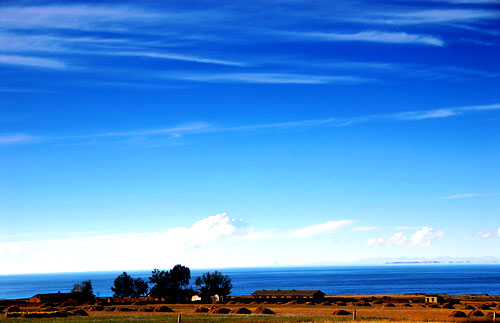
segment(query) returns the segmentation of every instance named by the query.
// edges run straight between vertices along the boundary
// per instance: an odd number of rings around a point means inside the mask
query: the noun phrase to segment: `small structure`
[[[425,303],[432,303],[439,304],[443,302],[443,297],[438,295],[425,295]]]
[[[201,302],[202,298],[198,295],[193,295],[191,298],[191,302]]]
[[[306,299],[309,300],[318,301],[324,299],[325,294],[319,290],[294,290],[296,289],[288,290],[276,290],[258,290],[250,295],[256,300],[284,300]]]
[[[59,293],[37,294],[35,295],[30,298],[30,303],[46,303],[50,302],[51,303],[74,302],[76,302],[75,303],[81,299],[83,299],[85,295],[81,293],[65,293],[57,292]]]

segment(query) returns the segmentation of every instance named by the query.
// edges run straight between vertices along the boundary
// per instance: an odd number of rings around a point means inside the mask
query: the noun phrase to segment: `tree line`
[[[211,296],[218,295],[224,297],[231,293],[232,285],[230,277],[218,271],[204,273],[202,276],[196,278],[195,282],[196,290],[189,286],[191,278],[191,273],[189,268],[180,264],[167,271],[156,269],[153,270],[148,282],[140,278],[133,278],[125,272],[117,276],[111,289],[114,293],[113,296],[122,298],[129,297],[137,298],[141,296],[148,295],[155,298],[176,301],[184,300],[198,292],[202,298],[207,298]]]

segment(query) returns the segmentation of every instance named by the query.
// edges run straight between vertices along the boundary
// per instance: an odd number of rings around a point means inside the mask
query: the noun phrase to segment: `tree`
[[[74,284],[72,291],[72,293],[81,293],[86,294],[93,295],[93,290],[91,280],[86,280],[88,281],[82,281],[82,282],[78,284]]]
[[[116,277],[114,281],[114,286],[111,287],[111,289],[114,293],[114,297],[132,297],[137,298],[147,293],[148,289],[148,285],[145,281],[140,278],[134,279],[129,275],[125,271],[123,273]]]
[[[159,298],[166,298],[169,290],[171,286],[171,281],[170,274],[165,271],[161,271],[157,269],[152,270],[152,275],[149,279],[149,282],[153,285],[150,291],[151,296]]]
[[[189,268],[179,264],[175,266],[169,271],[170,275],[172,284],[171,288],[173,294],[178,294],[184,287],[188,285],[191,278],[190,272]]]
[[[185,288],[189,283],[191,277],[189,268],[178,264],[169,271],[161,271],[157,269],[153,270],[152,275],[149,279],[149,282],[153,285],[150,291],[151,295],[158,298],[168,298],[180,300],[184,296],[186,290]]]
[[[132,297],[137,298],[146,294],[147,294],[148,290],[148,284],[142,279],[140,278],[138,278],[134,280],[134,287]]]
[[[91,280],[87,280],[73,286],[72,293],[75,293],[75,299],[76,299],[80,302],[89,301],[95,299],[95,297],[93,293],[93,290]]]
[[[226,297],[230,293],[232,288],[231,278],[227,275],[223,275],[220,271],[215,271],[212,273],[208,272],[204,274],[196,279],[195,284],[198,288],[202,295],[212,296],[217,295]]]

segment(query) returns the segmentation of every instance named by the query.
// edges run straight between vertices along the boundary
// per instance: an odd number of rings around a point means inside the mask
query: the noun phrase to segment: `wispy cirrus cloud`
[[[361,232],[372,231],[377,229],[377,227],[371,226],[360,226],[358,227],[353,227],[352,230],[353,231]]]
[[[217,126],[204,122],[197,122],[178,126],[144,130],[88,134],[69,136],[37,136],[23,135],[19,138],[37,138],[38,141],[49,142],[60,142],[73,143],[76,141],[91,140],[91,143],[124,141],[131,142],[138,138],[140,142],[146,142],[160,139],[165,140],[174,140],[189,135],[198,135],[210,133],[268,131],[275,130],[286,130],[303,129],[321,127],[343,127],[374,122],[405,122],[447,118],[469,113],[490,112],[500,110],[500,104],[491,104],[489,105],[479,105],[448,108],[432,110],[425,110],[388,114],[371,115],[358,117],[346,118],[334,118],[303,120],[289,122],[273,123],[250,124],[235,126]],[[448,199],[481,196],[485,196],[484,194],[470,193],[446,196],[441,199]],[[14,136],[7,134],[4,140],[0,140],[0,144],[4,144],[20,142],[29,142],[20,140],[16,141]]]
[[[341,228],[345,227],[354,223],[354,221],[350,220],[341,220],[337,221],[327,221],[329,222],[314,225],[299,229],[291,232],[291,236],[300,237],[310,237],[319,235],[330,234]]]
[[[0,55],[0,64],[13,65],[17,65],[35,67],[42,68],[55,69],[57,70],[66,69],[67,65],[63,62],[58,60],[45,58],[34,57],[28,56],[6,55]]]
[[[130,24],[145,23],[150,23],[163,19],[168,19],[181,18],[182,15],[173,13],[169,14],[152,12],[133,6],[108,6],[70,5],[51,5],[47,6],[7,6],[0,9],[0,26],[13,29],[42,28],[47,28],[87,30],[94,30],[100,28],[104,28],[101,30],[121,30],[126,27],[127,20]]]
[[[391,24],[401,25],[424,24],[446,23],[453,22],[467,22],[485,20],[499,19],[499,13],[494,10],[476,9],[431,9],[433,10],[409,11],[392,11],[381,13],[374,13],[372,19],[367,19],[370,23]]]
[[[40,140],[40,138],[38,137],[33,136],[24,134],[7,134],[1,135],[0,133],[0,145],[20,144],[25,143],[30,143],[35,142]]]
[[[371,30],[354,33],[319,32],[275,32],[278,34],[286,35],[293,37],[312,40],[331,41],[350,41],[387,43],[400,44],[415,44],[437,46],[443,46],[445,45],[444,41],[437,37],[428,35],[415,34],[403,32],[388,32],[382,31]]]
[[[193,62],[211,64],[233,66],[237,66],[244,67],[248,64],[240,62],[217,59],[186,55],[171,53],[145,52],[112,52],[108,55],[125,56],[133,56],[154,58],[172,60],[186,61]]]
[[[89,55],[94,56],[98,55],[103,56],[141,57],[155,59],[160,59],[229,66],[242,67],[248,66],[248,64],[243,62],[213,58],[205,57],[201,55],[193,55],[176,53],[166,50],[159,52],[151,51],[152,44],[139,40],[123,38],[106,38],[63,36],[35,35],[18,35],[10,33],[0,33],[0,41],[3,45],[0,51],[15,52],[42,52],[54,54],[68,54]],[[60,66],[65,64],[52,59],[42,58],[37,58],[39,65],[46,64],[42,67],[53,67]],[[131,50],[139,47],[142,51]],[[26,61],[29,63],[23,65],[37,66]],[[35,58],[32,61],[36,63]]]
[[[203,74],[181,75],[170,75],[166,78],[171,78],[191,81],[215,83],[250,83],[273,84],[325,84],[330,83],[353,84],[365,83],[372,81],[371,79],[354,76],[344,75],[320,75],[302,74],[280,73],[224,73],[222,74]]]
[[[495,196],[498,194],[492,193],[460,193],[462,194],[457,194],[445,196],[441,197],[440,199],[448,200],[449,199],[460,199],[467,198],[482,197]]]

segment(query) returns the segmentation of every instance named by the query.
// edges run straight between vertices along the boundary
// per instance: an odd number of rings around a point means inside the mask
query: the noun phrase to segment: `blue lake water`
[[[232,295],[248,295],[258,289],[318,289],[327,294],[388,294],[411,293],[483,294],[500,295],[500,265],[447,264],[409,265],[352,266],[322,267],[253,268],[224,269],[220,271],[230,276],[233,284]],[[110,288],[119,272],[85,272],[83,273],[33,274],[17,275],[0,275],[0,298],[27,298],[38,293],[69,292],[74,284],[86,280],[91,279],[95,294],[99,296],[112,296]],[[133,278],[142,277],[146,282],[152,271],[128,271]],[[195,278],[208,270],[191,270],[193,285]]]

